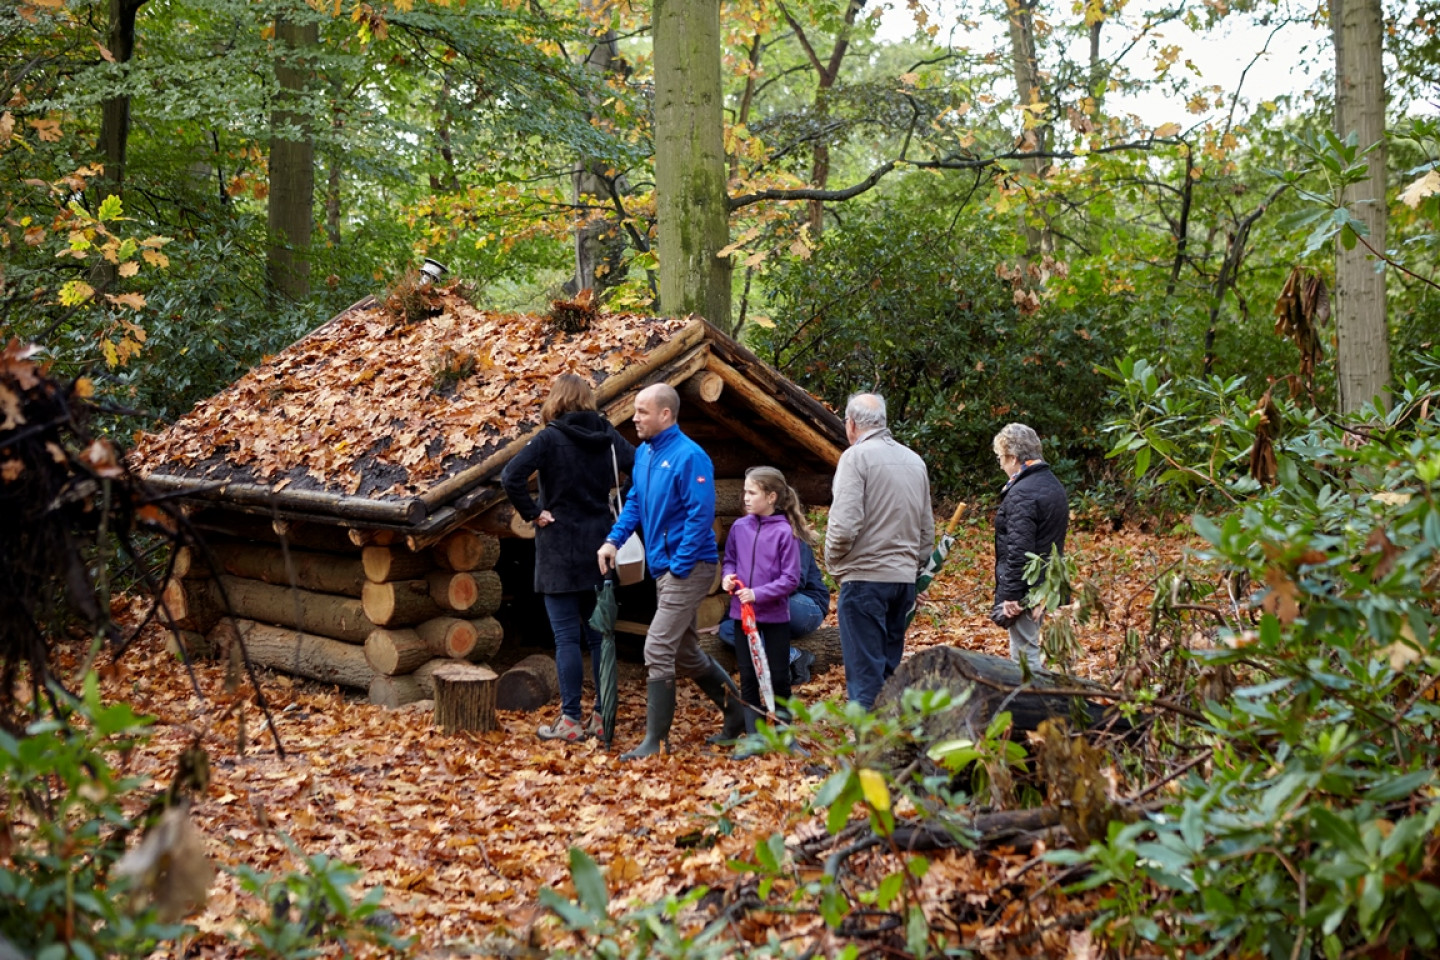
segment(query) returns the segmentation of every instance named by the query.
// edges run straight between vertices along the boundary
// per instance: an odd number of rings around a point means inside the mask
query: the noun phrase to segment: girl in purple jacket
[[[806,520],[798,498],[778,469],[762,466],[748,469],[744,485],[745,516],[736,521],[727,535],[723,564],[722,588],[732,594],[730,616],[739,621],[741,602],[752,603],[763,641],[777,703],[791,696],[789,664],[790,632],[789,598],[800,585],[800,566],[797,536],[813,544],[814,532]],[[753,732],[760,700],[758,678],[746,641],[741,636],[737,651],[741,695],[746,707],[746,732]],[[789,713],[779,706],[783,718]]]

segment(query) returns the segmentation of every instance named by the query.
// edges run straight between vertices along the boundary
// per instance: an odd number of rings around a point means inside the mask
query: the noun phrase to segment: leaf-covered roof
[[[686,321],[625,314],[594,314],[588,330],[564,333],[546,316],[494,313],[475,308],[451,291],[431,294],[439,312],[413,323],[403,323],[377,302],[365,300],[259,366],[160,433],[143,435],[132,455],[141,472],[223,483],[259,483],[277,492],[286,488],[383,499],[419,496],[443,479],[478,463],[538,424],[539,408],[555,375],[577,372],[595,385],[637,363],[686,325]]]

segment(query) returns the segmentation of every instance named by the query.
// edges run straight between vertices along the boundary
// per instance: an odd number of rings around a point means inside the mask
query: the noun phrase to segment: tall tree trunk
[[[1041,87],[1034,34],[1034,6],[1037,0],[1006,0],[1008,26],[1012,50],[1012,62],[1019,102],[1023,108],[1045,101]],[[1049,143],[1049,125],[1037,123],[1038,117],[1031,111],[1023,110],[1024,128],[1021,140],[1021,150],[1027,152],[1043,150]],[[1024,221],[1028,259],[1053,251],[1053,237],[1048,230],[1036,225],[1035,220],[1027,214]],[[1043,158],[1027,158],[1021,162],[1024,179],[1033,196],[1041,191],[1048,164]]]
[[[723,132],[719,0],[654,0],[656,184],[661,311],[669,315],[696,313],[725,329],[730,325],[731,269],[728,259],[717,256],[728,242],[728,198],[726,190]]]
[[[105,195],[119,194],[124,178],[130,122],[130,98],[127,93],[106,99],[103,103],[99,147],[104,159],[105,173]],[[128,64],[134,56],[136,19],[138,12],[147,0],[109,0],[109,18],[108,49],[117,64]]]
[[[572,283],[576,293],[588,288],[598,292],[607,285],[596,270],[604,258],[601,240],[616,229],[616,225],[607,218],[582,213],[583,220],[575,234],[575,272]],[[601,75],[609,72],[617,53],[616,34],[608,25],[600,26],[603,17],[608,19],[609,3],[602,0],[580,0],[579,11],[582,19],[596,25],[592,33],[592,44],[584,62],[585,70]],[[589,198],[603,198],[608,196],[612,188],[605,176],[603,165],[590,158],[582,157],[577,163],[572,174],[573,200],[577,208]]]
[[[332,249],[338,251],[342,241],[341,228],[343,169],[343,151],[333,145],[327,152],[327,172],[324,193],[324,222],[327,239]],[[345,125],[344,92],[338,79],[332,78],[329,84],[333,110],[331,127],[337,143]]]
[[[311,119],[301,104],[313,73],[305,60],[318,41],[318,26],[315,22],[301,23],[283,15],[277,16],[275,34],[277,46],[275,69],[279,90],[272,116],[272,137],[270,142],[268,220],[271,237],[267,258],[267,276],[272,295],[295,301],[309,297],[310,246],[314,223],[315,153]]]
[[[1346,189],[1343,200],[1353,216],[1363,221],[1368,229],[1367,243],[1377,251],[1385,251],[1387,230],[1384,72],[1382,60],[1383,18],[1380,0],[1330,0],[1330,14],[1336,54],[1336,134],[1343,138],[1355,133],[1361,149],[1375,145],[1368,157],[1369,177]],[[1386,312],[1386,277],[1365,245],[1358,243],[1348,250],[1336,242],[1336,282],[1337,378],[1341,411],[1353,412],[1380,395],[1384,403],[1390,375]]]

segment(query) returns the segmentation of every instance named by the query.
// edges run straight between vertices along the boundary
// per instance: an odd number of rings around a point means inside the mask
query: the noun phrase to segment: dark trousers
[[[771,675],[772,688],[777,704],[792,696],[789,663],[791,628],[789,623],[757,623]],[[739,670],[741,696],[744,702],[763,712],[764,706],[760,696],[758,677],[748,641],[742,630],[737,637],[736,657]]]
[[[846,675],[847,697],[868,710],[872,708],[883,684],[898,667],[903,653],[908,610],[913,606],[916,594],[915,584],[849,580],[842,583],[837,606],[837,616]]]
[[[596,597],[594,590],[543,595],[555,642],[557,671],[560,689],[562,714],[583,723],[581,708],[583,676],[583,653],[587,648],[592,658],[592,670],[597,691],[599,687],[598,676],[601,640],[600,634],[588,626],[588,620],[595,607]]]

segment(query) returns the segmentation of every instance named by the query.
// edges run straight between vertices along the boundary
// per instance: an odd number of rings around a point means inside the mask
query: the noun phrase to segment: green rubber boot
[[[663,747],[668,753],[668,739],[676,709],[676,688],[674,679],[662,680],[652,680],[647,683],[647,713],[646,736],[642,743],[632,750],[619,756],[622,761],[626,761],[658,754]]]
[[[741,700],[738,688],[727,672],[712,657],[709,672],[695,679],[696,686],[724,712],[722,732],[707,739],[708,744],[721,744],[733,742],[745,732],[745,709]]]

